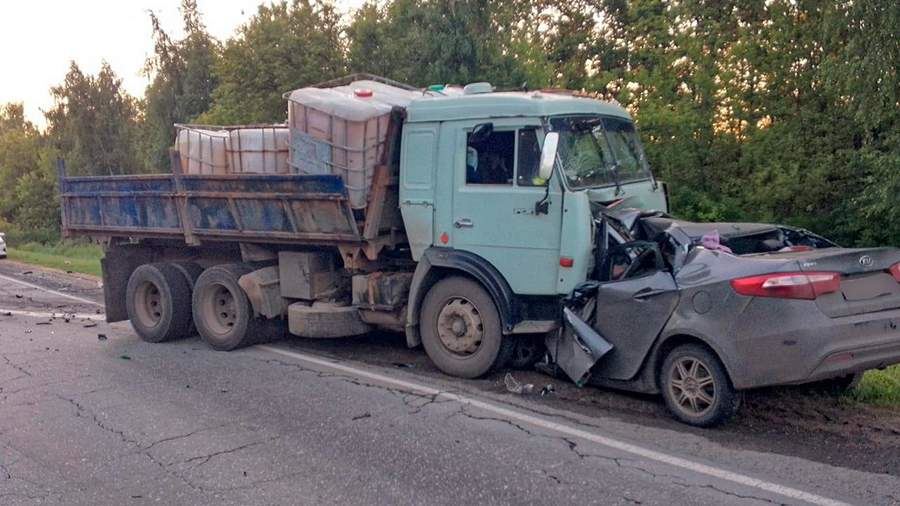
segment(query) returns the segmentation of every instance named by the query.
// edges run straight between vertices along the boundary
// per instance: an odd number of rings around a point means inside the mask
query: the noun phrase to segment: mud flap
[[[550,355],[551,360],[579,387],[585,386],[591,375],[591,370],[595,363],[606,354],[613,349],[613,345],[591,327],[583,318],[590,318],[594,311],[596,299],[590,299],[579,311],[580,315],[567,306],[563,308],[564,327],[558,332],[549,334],[546,339],[545,343]]]

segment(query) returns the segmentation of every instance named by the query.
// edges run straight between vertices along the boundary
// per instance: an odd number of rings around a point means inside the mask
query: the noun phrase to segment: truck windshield
[[[618,118],[594,116],[566,116],[550,118],[551,130],[560,133],[559,155],[569,187],[574,189],[607,186],[645,180],[651,177],[648,163],[632,122]]]

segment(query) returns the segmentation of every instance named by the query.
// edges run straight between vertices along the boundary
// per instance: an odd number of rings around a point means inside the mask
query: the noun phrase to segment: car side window
[[[503,185],[512,185],[515,159],[516,131],[494,131],[481,142],[472,142],[472,133],[467,135],[466,167],[466,185],[480,184]]]
[[[635,241],[611,247],[603,260],[603,264],[600,270],[601,281],[622,281],[642,277],[664,269],[665,265],[658,245],[648,241]]]

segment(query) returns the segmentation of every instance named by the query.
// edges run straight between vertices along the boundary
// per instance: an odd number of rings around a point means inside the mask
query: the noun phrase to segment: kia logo
[[[866,267],[872,266],[873,262],[873,258],[867,255],[864,255],[860,257],[858,261],[861,266]]]

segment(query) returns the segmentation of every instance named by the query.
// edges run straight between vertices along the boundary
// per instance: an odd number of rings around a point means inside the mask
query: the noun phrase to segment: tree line
[[[634,114],[656,175],[670,184],[672,211],[689,219],[775,221],[803,226],[847,245],[900,243],[900,3],[882,0],[409,0],[370,2],[343,18],[330,0],[295,0],[266,3],[226,41],[215,40],[207,30],[195,0],[182,0],[183,36],[174,39],[151,12],[154,51],[143,67],[148,84],[142,99],[127,94],[113,69],[105,64],[96,75],[87,75],[73,62],[63,82],[51,89],[55,105],[45,113],[48,128],[41,132],[24,118],[22,103],[0,105],[0,228],[31,231],[32,236],[52,238],[59,228],[54,159],[65,158],[70,174],[111,174],[167,171],[175,123],[235,124],[285,121],[284,92],[352,72],[370,72],[415,85],[489,81],[500,89],[570,88],[621,103]]]

